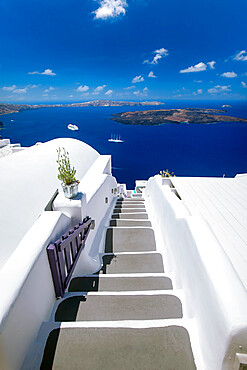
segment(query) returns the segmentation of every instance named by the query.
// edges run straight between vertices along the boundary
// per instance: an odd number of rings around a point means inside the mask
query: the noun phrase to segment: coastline
[[[10,104],[8,103],[4,104],[0,104],[0,115],[10,114],[32,109],[50,108],[81,107],[107,107],[112,106],[110,107],[135,106],[153,106],[164,105],[165,103],[154,101],[132,102],[134,101],[120,101],[100,100],[94,100],[96,101],[91,101],[79,103],[57,104],[32,104]]]

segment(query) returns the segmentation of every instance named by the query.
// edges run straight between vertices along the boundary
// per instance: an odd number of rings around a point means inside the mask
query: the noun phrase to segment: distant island
[[[226,112],[223,110],[212,109],[194,108],[185,108],[183,109],[171,109],[149,110],[145,111],[125,112],[121,113],[113,114],[111,119],[117,122],[128,125],[154,125],[154,126],[167,123],[181,124],[182,123],[202,124],[206,124],[218,122],[247,122],[247,119],[243,118],[235,117],[224,115],[218,114]]]
[[[70,107],[100,107],[117,106],[115,107],[122,106],[145,106],[149,105],[153,106],[164,105],[164,103],[156,101],[133,102],[125,101],[98,100],[94,100],[96,101],[91,101],[79,103],[63,104],[41,104],[37,105],[19,104],[0,104],[0,115],[6,114],[17,113],[25,110],[45,108],[49,108]]]

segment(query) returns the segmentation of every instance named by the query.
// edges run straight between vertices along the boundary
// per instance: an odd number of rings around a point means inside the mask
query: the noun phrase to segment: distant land
[[[138,102],[121,101],[99,100],[94,100],[96,101],[91,101],[79,103],[63,104],[41,104],[37,105],[19,104],[0,104],[0,115],[6,114],[17,113],[25,110],[45,108],[71,107],[88,107],[95,106],[93,107],[106,106],[104,107],[111,106],[144,106],[151,105],[155,106],[159,105],[163,105],[165,104],[157,101],[153,101],[149,102],[150,101]]]
[[[206,124],[218,122],[247,122],[247,119],[243,118],[235,117],[225,115],[221,115],[218,113],[225,113],[224,110],[211,109],[195,108],[186,108],[182,109],[171,109],[149,110],[145,111],[125,112],[121,113],[113,114],[111,119],[119,123],[130,125],[158,125],[168,123],[181,124],[179,123]]]

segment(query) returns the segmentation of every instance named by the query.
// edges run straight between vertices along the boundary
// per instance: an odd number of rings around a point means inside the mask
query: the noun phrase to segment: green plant
[[[174,176],[175,178],[174,172],[170,173],[168,169],[160,171],[160,175],[163,177],[170,177]]]
[[[61,180],[64,185],[69,185],[75,182],[79,182],[75,177],[76,172],[75,168],[71,166],[69,157],[69,153],[63,147],[61,150],[60,146],[57,150],[58,156],[58,158],[56,162],[58,163],[58,170],[59,174],[58,175],[58,179]]]

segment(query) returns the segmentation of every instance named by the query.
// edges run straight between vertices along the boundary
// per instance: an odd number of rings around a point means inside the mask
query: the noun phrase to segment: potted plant
[[[174,176],[175,178],[174,172],[170,173],[168,169],[160,171],[160,174],[162,178],[169,177],[170,177]]]
[[[174,172],[170,173],[168,169],[164,170],[161,170],[159,174],[161,175],[162,181],[162,185],[167,185],[171,188],[175,188],[174,187],[171,180],[169,178],[171,177],[175,177]]]
[[[57,151],[58,155],[57,164],[58,162],[58,179],[62,181],[62,186],[64,193],[65,197],[69,198],[70,199],[76,197],[78,193],[78,186],[79,182],[75,177],[76,172],[75,168],[71,166],[69,157],[69,153],[63,147],[61,150],[60,146]]]

